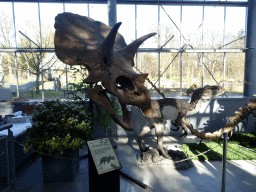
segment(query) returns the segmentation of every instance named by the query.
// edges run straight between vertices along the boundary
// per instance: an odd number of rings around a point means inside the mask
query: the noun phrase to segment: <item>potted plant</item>
[[[91,119],[85,107],[68,101],[64,102],[58,100],[46,101],[40,104],[37,104],[32,115],[32,127],[26,130],[27,138],[24,144],[24,151],[26,152],[32,147],[42,159],[43,177],[44,182],[49,181],[71,181],[79,167],[79,148],[83,148],[86,141],[92,139]]]

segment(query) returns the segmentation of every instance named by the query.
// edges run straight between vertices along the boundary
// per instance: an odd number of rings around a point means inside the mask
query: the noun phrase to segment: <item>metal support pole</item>
[[[116,6],[117,2],[116,1],[118,0],[110,0],[106,1],[108,2],[108,23],[110,27],[114,27],[114,26],[117,22],[117,13]],[[117,132],[119,125],[118,125],[114,123],[113,125],[112,123],[112,127],[113,129],[111,131],[110,136],[114,137],[113,136],[117,139],[118,139],[117,134]],[[111,93],[111,100],[114,100],[115,98]]]
[[[135,40],[137,40],[137,4],[135,4]],[[138,54],[136,51],[136,66],[138,69]]]
[[[19,88],[18,73],[17,59],[17,55],[16,51],[14,55],[15,57],[15,67],[16,73],[17,89],[17,98],[19,98]],[[14,35],[16,48],[16,50],[18,46],[17,45],[17,40],[16,29],[15,18],[14,3],[13,1],[12,6],[13,15],[14,31]]]
[[[181,51],[180,58],[180,90],[179,97],[183,96],[182,95],[182,54],[183,54]],[[180,8],[180,48],[182,45],[182,38],[183,36],[181,30],[182,32],[182,5]]]
[[[226,74],[226,53],[224,53],[223,60],[223,82],[225,82]],[[223,87],[225,87],[225,83],[223,83]]]
[[[42,57],[42,53],[40,50],[40,57],[41,73],[42,89],[42,99],[44,102],[44,89],[43,74],[43,70]],[[41,22],[40,7],[40,3],[38,3],[38,14],[39,24],[40,40],[40,47],[39,47],[41,50],[42,46],[42,37],[41,26]]]
[[[183,70],[182,61],[182,57],[183,53],[181,51],[180,56],[180,94],[179,95],[181,98],[182,94],[182,85],[183,87],[182,80],[182,73],[183,75],[182,70]]]
[[[202,77],[201,81],[201,85],[203,88],[204,82],[203,84],[204,80],[204,53],[202,53],[202,75],[201,79]]]
[[[17,89],[17,98],[19,98],[19,87],[18,74],[18,68],[17,57],[17,53],[16,52],[14,53],[15,59],[15,67],[16,75]]]
[[[256,9],[256,0],[249,0],[248,2],[249,4],[247,8],[247,23],[246,28],[247,26],[246,35],[246,49],[247,47],[245,54],[245,59],[244,80],[250,84],[244,84],[244,96],[253,96],[254,93],[255,95],[256,85],[256,75],[255,77],[256,71],[256,59],[255,61],[256,53],[256,33],[254,32],[256,29],[256,19],[255,15]]]
[[[68,92],[68,66],[69,65],[65,64],[65,68],[66,80],[66,92]],[[69,99],[69,94],[65,94],[64,92],[64,97],[67,99]],[[63,3],[63,12],[65,12],[65,3]]]
[[[226,69],[226,52],[224,52],[223,61],[223,86],[224,88],[225,84],[224,81],[225,83]],[[223,46],[225,46],[225,37],[226,31],[225,33],[226,29],[226,7],[224,7],[224,21],[223,36]]]
[[[2,65],[2,61],[3,55],[6,53],[2,54],[1,52],[0,59],[0,81],[2,81],[4,77]]]
[[[108,22],[110,27],[112,27],[117,23],[117,19],[116,4],[116,0],[108,0]]]
[[[204,10],[205,10],[203,5],[202,16],[202,27],[201,25],[202,29],[202,47],[204,47]],[[204,63],[203,65],[204,61],[204,53],[202,53],[202,76],[201,85],[203,88],[204,80]]]
[[[87,3],[87,7],[88,15],[86,16],[90,17],[90,7],[89,3]]]
[[[158,55],[158,80],[159,78],[158,85],[158,89],[160,89],[161,81],[160,77],[161,75],[161,63],[160,65],[161,59],[161,55],[159,50]],[[160,51],[160,45],[161,47],[160,42],[160,5],[158,5],[158,48]],[[159,98],[159,96],[161,95],[157,94],[157,98]]]
[[[226,176],[226,160],[227,146],[228,132],[223,132],[223,150],[222,165],[222,185],[221,192],[225,192]]]

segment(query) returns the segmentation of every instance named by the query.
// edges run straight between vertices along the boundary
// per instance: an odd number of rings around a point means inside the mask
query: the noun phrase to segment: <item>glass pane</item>
[[[137,37],[140,38],[140,37],[152,32],[157,32],[158,18],[158,6],[146,5],[138,5],[137,8],[137,32]],[[143,48],[157,48],[157,35],[154,36],[144,42],[140,47]]]
[[[0,15],[1,13],[0,20],[0,47],[3,48],[7,48],[16,47],[15,39],[14,34],[14,27],[13,18],[12,3],[2,3],[1,1],[0,6]],[[4,86],[2,87],[8,86],[11,84],[16,84],[14,58],[15,58],[13,53],[7,53],[1,52],[0,55],[0,86]]]
[[[7,87],[10,86],[12,84],[16,85],[17,83],[15,76],[15,64],[14,66],[15,60],[14,53],[8,52],[6,53],[1,53],[1,59],[2,59],[0,67],[0,72],[1,70],[0,77],[0,84],[5,87],[6,85]]]
[[[122,22],[122,24],[120,28],[119,29],[119,33],[124,37],[127,44],[128,44],[135,40],[135,6],[133,5],[117,5],[117,22]]]
[[[15,47],[14,29],[13,16],[12,7],[12,3],[2,3],[1,1],[0,6],[0,15],[1,13],[0,20],[0,46],[3,47]]]
[[[161,73],[160,86],[166,97],[172,97],[179,96],[180,94],[180,54],[174,53],[161,53],[161,60],[160,58],[161,67],[160,71]]]
[[[137,62],[135,66],[143,73],[148,73],[150,79],[154,79],[156,81],[158,77],[158,58],[157,54],[149,53],[137,53],[137,60],[135,59],[135,63],[137,61]]]
[[[224,82],[225,88],[227,92],[227,95],[243,95],[243,91],[244,83],[246,83],[248,82],[244,82],[244,70],[245,54],[243,53],[226,53],[226,59],[225,57],[226,62],[225,67],[225,79],[226,81]]]
[[[52,80],[53,82],[53,76],[49,75],[48,70],[52,67],[53,67],[57,59],[54,53],[50,53],[42,52],[41,54],[38,52],[24,52],[17,55],[18,64],[19,72],[20,93],[24,93],[22,98],[24,98],[26,94],[29,98],[32,94],[34,98],[43,98],[38,93],[42,91],[41,78],[41,66],[43,67],[44,73],[44,80],[45,84],[44,89],[53,89],[46,85],[50,85]]]
[[[14,3],[15,20],[17,37],[18,46],[28,48],[29,46],[23,42],[28,40],[27,37],[33,41],[35,43],[40,46],[39,28],[38,11],[38,4],[36,3]],[[35,47],[35,45],[32,46]],[[33,44],[31,41],[30,42]]]
[[[187,94],[187,89],[189,89],[192,85],[196,85],[196,87],[200,87],[201,85],[201,78],[202,74],[201,67],[201,59],[200,61],[201,54],[199,53],[183,53],[182,56],[182,94],[185,95],[189,94],[188,92]]]
[[[223,80],[223,76],[224,54],[222,53],[205,53],[203,56],[204,69],[203,84],[206,85],[217,85],[217,84],[214,79],[215,78],[218,83],[222,81]]]
[[[188,42],[192,44],[193,47],[200,47],[200,45],[202,42],[202,23],[203,11],[203,7],[197,6],[185,6],[183,7],[182,8],[182,24],[181,29],[182,33]]]
[[[53,39],[54,41],[54,35],[55,31],[54,26],[55,18],[58,14],[63,12],[63,4],[49,3],[41,3],[40,5],[41,23],[42,37],[43,43],[43,47],[54,48],[54,44]],[[51,7],[51,11],[49,13],[49,7]]]
[[[135,65],[139,71],[140,71],[143,73],[148,73],[149,75],[148,77],[151,82],[157,86],[159,85],[155,82],[158,80],[158,54],[152,53],[137,53],[137,59],[135,59]],[[152,97],[156,97],[158,95],[154,88],[152,88],[152,86],[146,79],[145,84],[146,86],[148,90],[149,90]],[[135,71],[136,71],[139,73],[136,69]]]
[[[72,12],[70,13],[78,14],[84,16],[88,16],[88,4],[86,3],[82,4],[82,3],[67,3],[63,4],[65,5],[65,12]]]
[[[244,48],[245,46],[245,38],[241,38],[244,36],[245,36],[245,24],[246,8],[240,7],[227,7],[226,14],[226,24],[225,31],[226,33],[225,40],[224,44],[229,44],[224,48]],[[229,43],[233,41],[235,41],[234,43]],[[240,40],[236,41],[235,40],[239,39]]]
[[[224,20],[224,7],[205,7],[204,16],[204,20],[203,27],[204,35],[203,40],[204,46],[202,47],[215,47],[223,45],[223,40]]]
[[[163,47],[166,48],[179,48],[180,46],[180,33],[177,27],[180,29],[180,12],[181,7],[179,6],[162,6],[160,10],[160,32],[159,30],[160,36],[160,45],[163,46],[174,34],[174,37]]]
[[[105,4],[90,4],[89,7],[89,17],[95,20],[96,21],[100,21],[106,24],[107,26],[108,24],[108,16],[107,5]]]

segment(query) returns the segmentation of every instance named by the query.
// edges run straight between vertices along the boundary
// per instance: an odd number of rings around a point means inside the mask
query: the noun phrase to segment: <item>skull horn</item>
[[[112,55],[113,54],[113,50],[116,36],[119,28],[122,23],[120,22],[116,24],[115,25],[111,30],[108,35],[105,39],[100,46],[100,47],[104,61],[106,65],[109,65],[108,61]]]
[[[139,47],[144,41],[153,36],[157,34],[155,33],[151,33],[146,35],[145,35],[134,41],[128,45],[123,49],[123,53],[131,59],[133,59]]]

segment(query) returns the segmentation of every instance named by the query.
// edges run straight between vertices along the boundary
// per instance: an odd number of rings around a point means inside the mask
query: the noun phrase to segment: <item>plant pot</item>
[[[73,154],[67,154],[63,156],[59,155],[55,156],[56,155],[47,156],[49,155],[42,155],[42,162],[43,178],[43,182],[58,182],[69,181],[73,181],[76,174],[79,168],[79,150],[77,153]],[[75,159],[70,159],[72,158],[77,158]]]

